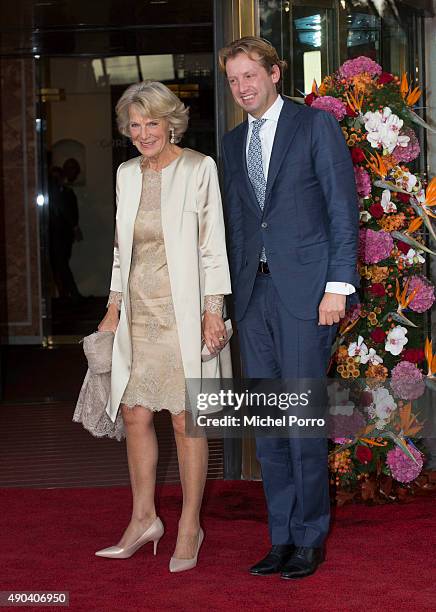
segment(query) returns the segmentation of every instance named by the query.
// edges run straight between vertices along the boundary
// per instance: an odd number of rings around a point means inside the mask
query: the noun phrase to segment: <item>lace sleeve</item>
[[[206,295],[204,299],[204,312],[209,312],[209,313],[222,315],[223,308],[224,296],[222,295]]]
[[[110,291],[108,301],[106,307],[107,307],[111,304],[116,304],[116,305],[119,311],[121,308],[122,296],[122,292],[112,291]]]

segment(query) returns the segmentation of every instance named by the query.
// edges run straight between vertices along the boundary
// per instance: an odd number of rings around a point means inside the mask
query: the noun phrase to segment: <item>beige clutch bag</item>
[[[219,353],[227,344],[232,336],[233,332],[232,324],[230,319],[226,319],[225,324],[227,335],[226,342],[222,346],[219,351],[212,353],[211,354],[205,343],[202,349],[201,356],[202,361],[204,362],[208,361],[217,357]]]
[[[114,338],[114,333],[108,331],[92,333],[83,339],[83,348],[88,364],[88,369],[77,402],[73,417],[73,421],[81,423],[86,430],[96,437],[106,436],[120,440],[125,437],[123,422],[120,414],[118,414],[116,421],[112,422],[105,409],[110,395],[112,354]]]

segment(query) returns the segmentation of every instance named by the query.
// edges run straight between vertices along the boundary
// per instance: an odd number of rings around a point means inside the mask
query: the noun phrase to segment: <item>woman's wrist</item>
[[[222,316],[224,297],[223,295],[206,295],[204,299],[204,313],[217,314]]]
[[[121,309],[122,296],[122,292],[112,291],[110,291],[107,304],[107,309],[111,308],[118,311]]]
[[[119,310],[117,305],[114,303],[112,303],[107,306],[107,313],[109,316],[118,318],[119,314]]]

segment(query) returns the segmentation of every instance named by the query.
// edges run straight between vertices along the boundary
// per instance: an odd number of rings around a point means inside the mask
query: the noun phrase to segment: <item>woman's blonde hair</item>
[[[117,124],[120,132],[126,136],[130,136],[129,124],[130,120],[129,115],[129,108],[133,104],[141,115],[155,119],[165,118],[169,122],[169,127],[174,130],[174,141],[179,142],[187,129],[189,120],[188,115],[189,111],[176,95],[167,87],[163,84],[159,82],[150,80],[131,85],[123,94],[116,105]]]
[[[270,74],[274,65],[278,65],[280,72],[280,78],[276,85],[277,92],[280,92],[284,69],[288,66],[285,60],[280,60],[276,50],[269,41],[259,37],[247,36],[234,41],[219,51],[219,66],[224,73],[226,69],[226,64],[228,60],[235,57],[241,53],[245,53],[249,58],[257,62],[264,67],[268,74]]]

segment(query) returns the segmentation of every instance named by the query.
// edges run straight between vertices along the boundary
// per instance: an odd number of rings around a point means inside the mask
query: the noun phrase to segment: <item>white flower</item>
[[[375,422],[375,428],[380,431],[384,429],[386,427],[387,421],[380,419]]]
[[[410,193],[418,182],[418,180],[416,176],[407,171],[405,171],[403,177],[403,185],[405,185],[405,189]]]
[[[408,338],[406,336],[408,330],[404,327],[400,326],[396,326],[390,330],[387,336],[385,343],[385,350],[389,352],[394,355],[399,355],[403,349],[404,345],[408,342]]]
[[[422,251],[410,248],[407,254],[399,253],[399,260],[408,265],[411,265],[419,263],[425,263],[425,257],[421,256]]]
[[[329,412],[333,415],[337,415],[352,416],[355,407],[353,402],[349,400],[350,389],[342,386],[343,385],[333,380],[332,384],[328,384],[327,391],[330,405]]]
[[[367,211],[365,210],[360,212],[360,219],[363,223],[367,223],[372,217],[370,213]]]
[[[377,428],[383,428],[391,414],[396,408],[396,404],[394,399],[387,389],[382,387],[373,390],[372,394],[373,402],[366,410],[371,418],[377,418],[376,424]]]
[[[348,350],[348,355],[352,357],[359,357],[362,363],[366,363],[368,360],[363,361],[368,354],[368,348],[364,342],[362,336],[358,336],[358,341],[350,343]]]
[[[385,213],[389,213],[396,212],[397,208],[394,202],[391,201],[391,193],[389,189],[385,189],[382,194],[381,201],[381,205]]]
[[[349,404],[343,405],[342,404],[334,406],[330,406],[329,411],[330,415],[337,415],[352,416],[354,411],[354,407],[355,407],[354,403],[350,402]]]
[[[421,203],[425,202],[426,198],[425,190],[422,188],[421,187],[414,195],[414,196],[419,203]]]
[[[389,107],[385,107],[382,111],[368,112],[363,115],[363,120],[368,133],[367,138],[373,148],[378,148],[382,147],[385,152],[391,153],[396,146],[406,147],[409,141],[409,137],[405,135],[398,135],[403,125],[403,122],[397,115],[393,114]]]
[[[379,364],[383,362],[383,359],[377,355],[375,349],[371,348],[369,349],[363,341],[363,337],[359,336],[357,342],[350,343],[348,350],[348,355],[352,357],[358,357],[361,364],[365,364],[369,362],[372,364]]]
[[[374,365],[380,364],[383,363],[383,358],[382,358],[376,354],[376,352],[374,348],[370,348],[368,354],[361,357],[361,364],[365,364],[369,362]]]

